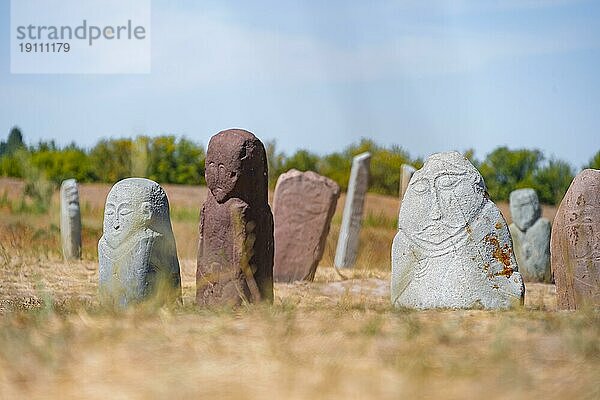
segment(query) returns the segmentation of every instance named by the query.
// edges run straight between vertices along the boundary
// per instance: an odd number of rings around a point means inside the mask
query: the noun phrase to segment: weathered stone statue
[[[274,252],[273,217],[268,203],[267,168],[266,154],[262,142],[251,133],[240,129],[230,129],[219,133],[212,137],[209,143],[206,158],[206,181],[209,191],[201,211],[199,231],[200,234],[196,280],[197,288],[196,295],[197,303],[202,306],[235,306],[244,302],[273,301],[273,262]]]
[[[553,223],[551,239],[551,263],[556,285],[558,307],[562,309],[577,309],[586,304],[596,307],[600,306],[600,170],[586,169],[577,175],[571,184],[558,209]]]
[[[394,306],[425,309],[430,308],[506,308],[524,299],[524,286],[512,250],[512,244],[507,225],[499,210],[488,197],[482,176],[467,159],[457,152],[432,154],[422,168],[414,173],[404,197],[400,213],[400,226],[392,244],[392,266],[391,299]]]
[[[61,210],[60,228],[61,232],[62,249],[65,260],[73,260],[81,258],[81,222],[78,187],[77,183],[75,179],[69,179],[62,182],[60,190]]]
[[[550,243],[551,223],[545,218],[541,217],[541,210],[537,194],[534,189],[517,189],[510,194],[510,209],[513,222],[510,224],[509,228],[512,238],[514,251],[519,268],[520,273],[525,281],[550,283],[552,279],[550,264]]]
[[[273,201],[274,215],[275,258],[274,269],[274,275],[275,281],[284,282],[292,282],[298,280],[305,280],[312,281],[319,262],[323,255],[332,217],[335,211],[340,191],[339,187],[335,182],[312,171],[302,172],[293,169],[279,176],[276,187]]]
[[[155,182],[144,178],[127,178],[116,183],[110,191],[106,201],[102,236],[98,244],[99,262],[99,287],[101,298],[105,303],[112,303],[118,306],[124,306],[152,298],[161,302],[173,302],[181,297],[180,272],[175,241],[170,220],[169,203],[163,188]]]
[[[400,190],[399,195],[400,205],[402,204],[402,200],[407,189],[411,178],[414,173],[416,169],[410,165],[406,164],[402,164],[401,167],[400,186]]]
[[[371,154],[367,152],[357,155],[353,159],[352,167],[349,182],[342,218],[342,222],[338,239],[334,263],[336,268],[352,268],[355,264],[358,253],[360,231],[361,229],[364,203],[369,182]]]

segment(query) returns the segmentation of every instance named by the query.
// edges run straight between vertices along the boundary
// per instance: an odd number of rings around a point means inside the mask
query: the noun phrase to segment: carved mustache
[[[456,230],[461,228],[463,225],[454,225],[449,223],[443,222],[439,222],[437,223],[429,224],[419,231],[417,233],[418,236],[437,236],[442,235],[453,234]]]

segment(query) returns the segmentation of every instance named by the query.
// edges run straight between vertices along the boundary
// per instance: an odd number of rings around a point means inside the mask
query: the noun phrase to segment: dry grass
[[[411,398],[456,398],[525,399],[600,398],[600,316],[597,311],[557,312],[553,285],[529,284],[524,308],[505,312],[467,311],[426,311],[394,310],[389,304],[389,250],[397,208],[396,199],[369,195],[367,208],[372,220],[363,231],[363,247],[356,270],[342,271],[346,280],[330,267],[339,223],[334,224],[323,262],[313,283],[277,284],[275,304],[243,307],[237,310],[203,311],[193,307],[197,208],[205,194],[200,188],[168,187],[182,268],[184,305],[173,309],[137,308],[121,314],[99,308],[96,297],[97,270],[95,244],[101,230],[101,210],[108,185],[84,185],[82,191],[85,260],[68,264],[60,260],[56,211],[41,216],[11,213],[5,206],[0,213],[0,398],[87,398],[91,399],[202,398]]]

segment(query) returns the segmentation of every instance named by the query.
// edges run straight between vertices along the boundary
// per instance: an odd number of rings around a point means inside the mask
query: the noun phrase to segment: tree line
[[[13,127],[9,133],[7,140],[0,142],[0,175],[22,178],[29,182],[44,180],[57,185],[65,179],[74,178],[81,182],[101,182],[112,183],[129,176],[147,177],[160,183],[169,183],[195,185],[205,184],[204,175],[205,150],[202,145],[188,139],[171,135],[115,139],[102,139],[90,149],[85,149],[73,143],[62,147],[56,145],[54,141],[43,141],[27,147],[19,127]],[[372,153],[370,191],[388,195],[398,195],[401,165],[407,163],[419,169],[423,163],[422,158],[411,158],[408,152],[399,146],[382,146],[369,139],[363,139],[341,151],[323,155],[306,150],[299,150],[289,155],[277,149],[276,141],[267,142],[266,147],[269,166],[269,183],[273,187],[279,175],[293,168],[303,171],[312,170],[337,182],[343,190],[347,189],[352,159],[355,155],[368,151]],[[560,159],[548,158],[539,150],[521,149],[512,150],[506,147],[498,147],[481,160],[477,159],[472,150],[464,152],[484,177],[491,198],[495,200],[507,200],[511,191],[518,188],[531,187],[537,191],[541,202],[548,204],[556,204],[560,202],[576,172],[570,164]],[[600,169],[600,150],[585,167]]]

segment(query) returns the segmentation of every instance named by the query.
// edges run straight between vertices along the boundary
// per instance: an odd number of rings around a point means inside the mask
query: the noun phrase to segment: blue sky
[[[234,126],[248,129],[264,140],[276,140],[280,149],[289,153],[301,147],[319,153],[339,150],[364,136],[381,143],[401,145],[413,156],[424,156],[437,151],[474,148],[479,159],[497,146],[540,148],[546,155],[565,159],[578,169],[600,149],[600,2],[559,0],[457,1],[250,1],[152,1],[152,73],[144,75],[10,75],[9,44],[10,13],[8,0],[0,0],[0,127],[0,135],[4,136],[15,123],[21,127],[28,143],[52,139],[63,145],[72,142],[91,147],[99,138],[167,134],[183,135],[204,144],[217,131]]]

